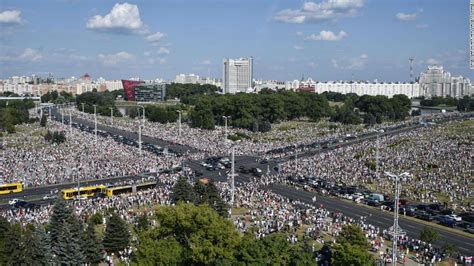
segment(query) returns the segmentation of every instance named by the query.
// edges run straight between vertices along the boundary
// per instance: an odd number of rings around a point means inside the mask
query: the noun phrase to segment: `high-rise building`
[[[421,92],[422,95],[428,98],[435,96],[441,96],[445,97],[448,96],[458,98],[471,95],[471,83],[469,79],[461,76],[452,76],[450,72],[445,71],[442,66],[428,66],[428,69],[420,74],[419,80]]]
[[[227,59],[229,58],[223,60],[223,81],[224,93],[230,93],[234,94],[240,92],[245,92],[252,88],[253,72],[253,57],[248,58],[232,59]]]
[[[470,3],[470,54],[470,68],[473,69],[474,69],[474,0],[471,0]]]

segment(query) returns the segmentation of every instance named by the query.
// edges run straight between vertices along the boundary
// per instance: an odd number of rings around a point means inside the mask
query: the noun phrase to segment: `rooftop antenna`
[[[416,59],[412,58],[409,58],[410,64],[410,82],[413,82],[413,61]]]

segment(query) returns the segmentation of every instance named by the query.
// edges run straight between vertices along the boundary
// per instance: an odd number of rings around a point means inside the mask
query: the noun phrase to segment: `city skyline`
[[[473,74],[469,67],[469,3],[462,1],[406,1],[383,3],[367,0],[328,0],[309,2],[277,1],[263,1],[256,3],[248,1],[203,1],[199,3],[184,1],[131,1],[127,2],[105,1],[50,1],[39,3],[28,1],[3,1],[0,10],[0,79],[15,75],[24,75],[53,73],[57,77],[79,76],[87,72],[96,78],[101,76],[107,79],[118,79],[138,76],[143,79],[165,78],[170,80],[180,73],[194,73],[201,76],[222,77],[222,58],[254,57],[254,79],[299,80],[302,75],[318,80],[354,80],[409,81],[409,57],[415,57],[414,68],[415,75],[426,69],[429,64],[443,65],[447,71],[473,79]],[[238,22],[228,18],[242,18]]]

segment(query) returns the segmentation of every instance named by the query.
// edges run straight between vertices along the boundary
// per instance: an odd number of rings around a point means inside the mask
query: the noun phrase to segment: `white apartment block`
[[[470,3],[470,37],[469,35],[470,43],[470,51],[469,55],[470,63],[470,68],[473,69],[474,69],[474,0],[471,0]]]
[[[450,72],[445,71],[442,66],[429,66],[425,71],[420,74],[419,80],[421,92],[422,95],[428,98],[435,96],[448,96],[456,98],[461,98],[465,96],[469,96],[473,94],[470,80],[461,76],[452,76]]]
[[[250,58],[230,59],[223,59],[223,81],[224,93],[230,93],[234,94],[239,92],[243,92],[252,91],[253,69],[253,59],[251,56]]]
[[[110,91],[114,91],[118,90],[123,89],[123,85],[121,80],[115,80],[107,81],[107,79],[104,83],[107,90]]]
[[[194,74],[188,74],[190,75],[182,74],[178,74],[180,75],[176,75],[175,82],[175,83],[186,84],[197,84],[199,80],[199,76]]]
[[[391,83],[369,82],[316,82],[314,90],[317,93],[330,92],[338,92],[343,94],[354,93],[358,95],[372,95],[370,96],[382,95],[386,96],[390,98],[398,94],[403,94],[411,98],[420,96],[420,91],[418,83]]]

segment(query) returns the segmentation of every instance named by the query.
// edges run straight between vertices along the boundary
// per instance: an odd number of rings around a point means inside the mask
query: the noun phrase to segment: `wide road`
[[[168,141],[157,138],[152,137],[142,134],[142,142],[148,143],[160,146],[164,148],[166,147],[172,152],[184,154],[188,152],[193,153],[199,151],[189,146],[182,145]],[[103,124],[97,123],[97,129],[102,131],[106,131],[115,135],[119,135],[133,139],[138,141],[139,137],[137,127],[137,132],[133,132],[120,129]],[[72,121],[79,124],[85,125],[91,128],[94,128],[94,121],[93,121],[75,116],[72,116]],[[56,121],[61,122],[61,114],[56,108],[52,108],[52,115]],[[69,115],[64,114],[64,120],[67,125],[69,119]]]
[[[359,205],[334,198],[322,196],[316,193],[310,192],[280,184],[273,184],[267,188],[276,193],[294,200],[296,200],[317,206],[323,205],[324,208],[334,212],[340,212],[347,216],[358,219],[364,216],[369,224],[379,227],[383,230],[388,228],[393,225],[393,213],[389,212],[384,212],[378,209]],[[446,243],[450,243],[456,245],[462,254],[468,254],[472,255],[474,251],[474,238],[462,235],[437,228],[434,229],[440,233],[441,240],[436,243],[438,246],[442,246]],[[399,219],[399,226],[405,231],[409,237],[418,238],[420,232],[425,225],[419,222],[406,218],[402,215]],[[315,195],[316,197],[316,202],[311,201]]]

